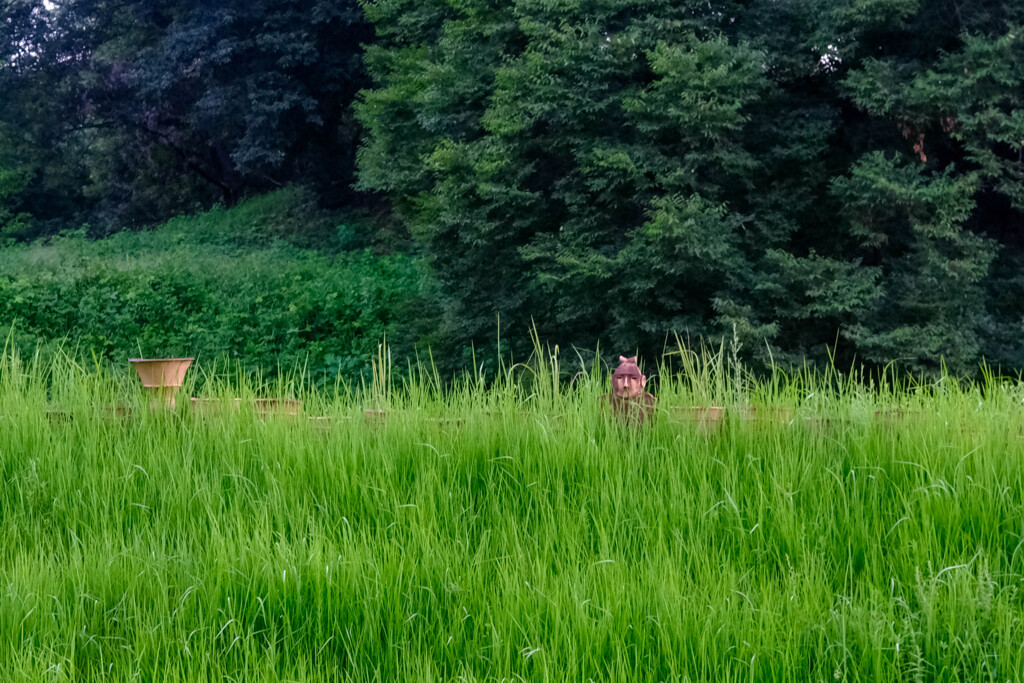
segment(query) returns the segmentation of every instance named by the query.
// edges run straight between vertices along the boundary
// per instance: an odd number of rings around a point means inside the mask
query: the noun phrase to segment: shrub
[[[268,224],[288,198],[276,197],[246,204],[233,211],[217,209],[201,216],[176,219],[154,232],[119,235],[95,242],[79,236],[57,238],[49,244],[13,247],[0,252],[0,323],[10,329],[19,347],[47,354],[67,340],[81,352],[122,364],[128,357],[198,355],[203,363],[226,360],[271,376],[300,367],[318,384],[360,376],[384,336],[399,342],[413,311],[422,316],[423,269],[417,261],[404,255],[377,256],[365,249],[332,253],[300,248],[280,241],[259,248],[268,235],[300,228],[286,223]]]

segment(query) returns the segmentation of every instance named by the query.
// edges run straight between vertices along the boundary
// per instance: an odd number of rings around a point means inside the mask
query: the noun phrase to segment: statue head
[[[627,358],[620,355],[620,364],[614,371],[612,375],[612,386],[615,396],[622,399],[637,398],[643,394],[646,384],[647,378],[639,369],[636,356]]]

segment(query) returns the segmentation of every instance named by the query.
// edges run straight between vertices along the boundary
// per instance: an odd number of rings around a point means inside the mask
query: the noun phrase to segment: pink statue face
[[[628,358],[620,356],[620,364],[612,374],[612,386],[614,394],[619,398],[637,398],[643,394],[646,384],[646,376],[642,374],[636,363],[636,356]]]

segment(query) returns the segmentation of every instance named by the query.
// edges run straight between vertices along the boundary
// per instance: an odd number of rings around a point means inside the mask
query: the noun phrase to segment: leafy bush
[[[283,242],[285,237],[305,234],[301,212],[282,217],[282,207],[294,207],[297,194],[290,192],[251,201],[233,210],[216,209],[200,216],[174,219],[156,232],[124,233],[97,242],[77,235],[54,239],[50,244],[13,247],[0,252],[0,323],[9,328],[18,347],[46,353],[67,342],[83,353],[121,364],[129,357],[199,356],[202,363],[225,359],[271,375],[302,366],[316,383],[359,377],[385,336],[412,348],[399,324],[424,307],[417,302],[424,282],[420,264],[406,256],[376,256],[366,249],[334,253],[303,249]],[[267,247],[257,247],[275,237],[282,238]]]

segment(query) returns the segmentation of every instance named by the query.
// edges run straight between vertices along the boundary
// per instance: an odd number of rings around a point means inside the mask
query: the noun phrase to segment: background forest
[[[982,360],[1010,369],[1024,364],[1024,87],[1024,3],[1017,0],[393,0],[221,1],[1,0],[0,15],[0,320],[20,346],[49,349],[67,339],[113,360],[141,353],[223,355],[266,370],[306,362],[319,380],[357,376],[385,334],[403,355],[430,347],[442,368],[454,369],[503,351],[525,356],[531,325],[551,345],[657,357],[673,338],[735,341],[750,364],[898,364],[909,371],[975,374]]]

